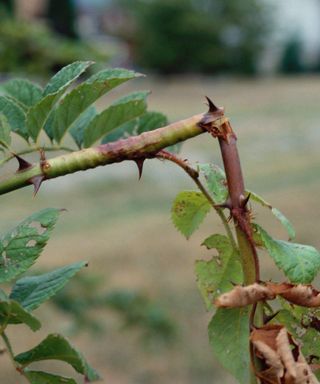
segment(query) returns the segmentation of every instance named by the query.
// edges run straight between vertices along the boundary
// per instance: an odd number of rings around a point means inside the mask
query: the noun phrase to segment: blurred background
[[[0,75],[2,80],[18,76],[44,83],[61,67],[75,60],[96,60],[96,70],[112,65],[133,68],[148,75],[116,90],[97,104],[102,108],[109,99],[131,90],[150,89],[149,109],[163,112],[173,121],[205,111],[204,95],[208,95],[219,105],[224,105],[239,139],[239,147],[247,187],[261,194],[291,219],[297,231],[297,241],[320,247],[319,225],[320,165],[320,1],[315,0],[107,0],[0,0]],[[80,260],[89,260],[89,267],[52,302],[39,309],[38,315],[46,325],[35,335],[19,326],[11,334],[15,351],[20,352],[36,344],[49,332],[60,331],[69,336],[103,375],[105,383],[128,384],[179,384],[236,383],[214,360],[207,338],[207,325],[212,314],[206,312],[196,285],[193,269],[194,260],[213,256],[199,245],[206,236],[223,230],[216,217],[211,214],[197,233],[187,242],[170,223],[170,204],[179,190],[195,188],[180,170],[162,162],[151,160],[146,162],[143,176],[140,182],[135,164],[119,164],[46,182],[35,199],[30,188],[2,196],[0,230],[5,231],[34,211],[50,206],[67,208],[35,270],[42,271]],[[204,135],[183,144],[182,157],[194,162],[213,162],[221,165],[218,144]],[[276,238],[287,238],[285,233],[269,212],[254,207],[256,221],[263,224]],[[14,371],[6,355],[0,357],[0,380],[8,384],[24,382]],[[261,257],[264,278],[283,279],[268,256],[262,252]],[[73,374],[63,366],[56,364],[61,372]]]

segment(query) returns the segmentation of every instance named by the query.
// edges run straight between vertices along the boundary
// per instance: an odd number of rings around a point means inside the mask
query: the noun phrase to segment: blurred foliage
[[[91,44],[75,41],[57,36],[53,33],[44,25],[37,23],[30,23],[3,17],[0,23],[0,56],[1,54],[0,69],[0,73],[15,73],[40,77],[47,77],[54,73],[62,67],[74,61],[81,60],[94,60],[98,62],[106,61],[108,58],[108,54]]]
[[[62,35],[72,39],[77,39],[79,38],[78,34],[76,30],[76,13],[75,2],[72,0],[48,0],[47,15],[50,21],[50,25],[54,31]]]
[[[280,72],[285,73],[298,73],[305,72],[307,69],[303,62],[303,45],[301,40],[298,35],[294,35],[287,41],[284,47],[280,63]]]
[[[256,72],[256,64],[270,28],[270,14],[264,4],[258,0],[197,0],[138,0],[133,2],[129,0],[118,0],[113,3],[115,7],[122,7],[128,18],[134,20],[132,30],[128,30],[128,23],[121,27],[118,34],[126,38],[132,48],[134,59],[139,66],[150,68],[162,73],[201,72],[208,73],[222,73],[227,72],[252,73]]]
[[[111,290],[108,292],[103,293],[101,288],[105,280],[94,275],[84,275],[79,274],[66,287],[55,296],[51,302],[61,311],[69,315],[73,319],[72,334],[84,330],[89,330],[95,333],[99,333],[104,331],[103,323],[98,320],[97,311],[101,314],[101,310],[110,310],[118,315],[122,320],[122,328],[133,329],[138,329],[141,333],[142,341],[147,342],[158,340],[165,343],[172,342],[176,336],[176,327],[174,322],[162,307],[158,304],[151,301],[148,297],[143,294],[129,290],[123,289]]]
[[[12,0],[0,0],[0,13],[13,16],[14,11],[14,1]]]

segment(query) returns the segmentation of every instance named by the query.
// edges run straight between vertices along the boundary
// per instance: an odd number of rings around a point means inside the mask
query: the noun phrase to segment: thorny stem
[[[73,173],[81,170],[85,170],[108,164],[117,163],[127,160],[133,160],[137,162],[147,158],[154,158],[156,154],[162,149],[203,133],[204,131],[199,124],[204,115],[199,114],[158,129],[135,136],[90,148],[84,149],[43,161],[19,171],[4,180],[0,180],[0,195],[35,183],[35,179],[37,179],[38,187],[41,181],[58,177]]]
[[[175,155],[165,150],[162,150],[157,153],[156,157],[170,161],[176,164],[184,170],[191,178],[195,183],[199,189],[206,198],[215,211],[216,211],[222,222],[229,239],[234,249],[238,249],[238,248],[231,230],[226,217],[221,208],[217,207],[217,205],[200,180],[198,172],[193,168],[185,161],[181,159]]]
[[[229,120],[224,115],[224,109],[218,108],[208,98],[209,106],[209,110],[200,125],[209,132],[213,137],[218,138],[223,161],[227,180],[229,194],[229,198],[223,206],[228,207],[234,222],[235,226],[244,277],[244,284],[249,285],[260,280],[260,274],[258,257],[254,241],[251,227],[249,213],[246,204],[244,181],[241,168],[240,160],[237,148],[237,138],[231,127]],[[255,314],[258,306],[253,304],[250,315],[250,328],[254,327]],[[252,371],[250,380],[252,384],[258,382]],[[254,361],[252,351],[252,346],[250,345],[251,362],[254,367]],[[220,117],[219,125],[217,118]],[[261,312],[261,306],[258,311]]]
[[[1,166],[6,163],[13,159],[16,155],[21,156],[23,155],[32,153],[37,152],[41,149],[46,152],[56,152],[60,151],[71,152],[75,151],[72,148],[64,146],[46,146],[42,147],[34,146],[18,152],[14,154],[12,154],[4,158],[0,161],[0,166]]]

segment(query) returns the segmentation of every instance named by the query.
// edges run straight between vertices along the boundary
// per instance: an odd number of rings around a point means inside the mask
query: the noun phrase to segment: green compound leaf
[[[21,323],[25,324],[34,331],[36,331],[41,328],[41,324],[37,318],[35,317],[25,309],[17,302],[13,300],[0,300],[0,326],[11,324],[21,324]]]
[[[283,215],[281,211],[276,208],[272,207],[272,205],[260,196],[257,194],[251,191],[247,191],[248,194],[250,194],[250,200],[270,209],[273,214],[281,223],[286,230],[289,236],[289,239],[294,239],[296,235],[295,230],[293,226],[289,220]]]
[[[38,276],[24,277],[16,282],[9,297],[15,300],[21,304],[26,309],[30,311],[34,310],[57,293],[58,291],[62,289],[69,280],[87,264],[86,262],[78,262]]]
[[[65,362],[69,364],[79,373],[84,375],[89,382],[99,380],[100,378],[99,374],[89,365],[80,352],[75,349],[69,342],[69,341],[59,334],[49,334],[42,342],[32,349],[15,356],[15,360],[24,367],[34,362],[48,360],[57,360]]]
[[[2,113],[0,113],[0,145],[8,149],[11,143],[11,135],[10,137],[11,128],[9,124],[8,120],[4,114]]]
[[[42,97],[42,88],[38,85],[27,80],[23,79],[13,79],[3,84],[2,88],[6,94],[12,97],[25,110],[37,103]]]
[[[103,95],[112,89],[129,80],[142,75],[129,70],[121,69],[106,69],[92,76],[86,81],[72,90],[61,100],[59,102],[56,109],[53,113],[52,126],[46,128],[49,134],[59,143],[64,135],[79,116],[93,103]]]
[[[2,237],[0,241],[0,282],[7,282],[15,278],[33,265],[36,260],[40,255],[50,236],[53,228],[59,216],[60,210],[51,208],[48,208],[34,214],[29,217],[12,230]]]
[[[28,134],[26,126],[26,116],[22,108],[16,103],[11,99],[0,95],[0,111],[6,118],[10,126],[12,131],[19,135],[26,140],[28,139]]]
[[[227,199],[228,194],[228,190],[226,184],[226,178],[225,174],[223,170],[217,166],[212,164],[199,164],[198,167],[200,173],[204,175],[209,190],[213,197],[213,199],[216,204],[220,204],[224,203]]]
[[[48,372],[35,371],[31,371],[26,369],[25,371],[24,369],[24,376],[28,379],[31,384],[77,384],[75,380],[71,378],[68,378],[51,374],[47,373]]]
[[[225,236],[219,234],[215,234],[207,238],[203,243],[208,249],[216,249],[218,252],[218,256],[213,256],[211,260],[207,261],[203,260],[197,260],[195,266],[195,274],[196,272],[198,286],[208,309],[213,309],[212,302],[217,296],[232,289],[234,283],[238,284],[242,284],[243,280],[243,274],[239,256],[232,246],[229,239]]]
[[[95,63],[91,61],[78,61],[68,65],[63,68],[52,77],[46,86],[43,92],[43,96],[47,96],[47,95],[56,93],[62,89],[67,87],[78,78],[81,74],[85,72],[87,68]]]
[[[96,108],[93,106],[91,106],[81,114],[77,120],[72,124],[69,130],[70,134],[76,143],[79,149],[81,149],[83,145],[83,140],[84,132],[86,128],[96,116],[97,114]]]
[[[54,76],[52,78],[47,85],[43,93],[43,97],[40,101],[30,108],[27,114],[27,128],[30,135],[34,141],[36,141],[40,132],[44,127],[54,105],[57,101],[71,84],[73,82],[93,63],[91,62],[75,62],[63,68]]]
[[[125,123],[141,115],[145,112],[147,107],[146,98],[149,93],[148,91],[144,91],[140,92],[135,92],[124,97],[118,100],[105,110],[96,116],[87,127],[84,132],[84,146],[89,147],[108,133]]]
[[[320,268],[320,254],[313,246],[305,245],[278,240],[273,239],[268,233],[259,226],[255,224],[256,235],[258,235],[261,242],[275,262],[278,267],[282,270],[291,282],[307,284],[312,282]]]
[[[249,307],[243,308],[231,308],[226,309],[222,308],[217,310],[210,323],[208,329],[210,345],[213,349],[214,355],[221,364],[227,370],[238,380],[240,384],[248,384],[250,381],[250,369],[249,336]]]
[[[116,141],[122,139],[141,134],[141,133],[151,131],[158,128],[162,127],[168,124],[168,119],[164,114],[157,112],[148,111],[141,116],[126,123],[115,129],[104,137],[102,141],[103,144],[110,142]]]
[[[192,234],[199,226],[206,216],[210,209],[210,204],[201,192],[191,191],[181,191],[176,197],[173,203],[171,213],[172,220],[176,228],[188,239]]]

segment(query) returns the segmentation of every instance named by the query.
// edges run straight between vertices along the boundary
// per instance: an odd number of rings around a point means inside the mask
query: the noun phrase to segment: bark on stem
[[[0,195],[33,184],[37,182],[62,176],[82,170],[93,168],[104,165],[121,162],[125,160],[132,160],[136,161],[154,157],[157,152],[165,147],[173,145],[203,133],[204,131],[199,124],[204,115],[200,114],[169,125],[165,127],[136,136],[114,142],[101,145],[62,155],[39,163],[31,166],[27,169],[19,171],[7,178],[0,180]]]
[[[218,138],[222,156],[228,185],[229,196],[228,201],[221,205],[229,208],[235,225],[236,232],[244,277],[244,283],[248,285],[260,280],[260,275],[258,257],[253,237],[250,221],[250,216],[246,204],[244,181],[237,146],[237,138],[231,127],[229,120],[224,115],[224,109],[218,108],[208,98],[209,106],[209,112],[205,115],[201,125],[206,130],[211,133],[213,137]],[[250,329],[254,324],[254,322],[257,305],[253,305],[251,309],[249,324]],[[257,382],[255,375],[252,371],[249,379],[251,384],[256,384]],[[254,367],[254,362],[252,344],[250,344],[251,363]],[[220,116],[220,120],[216,119]]]
[[[229,195],[229,200],[221,205],[230,209],[231,215],[234,221],[235,225],[244,276],[245,284],[251,284],[259,280],[259,269],[258,258],[253,238],[250,222],[250,218],[246,203],[244,183],[239,156],[237,148],[237,138],[231,127],[229,120],[224,115],[224,109],[218,108],[208,99],[209,103],[209,111],[204,117],[200,125],[210,133],[213,137],[218,138],[224,165],[227,180]]]

